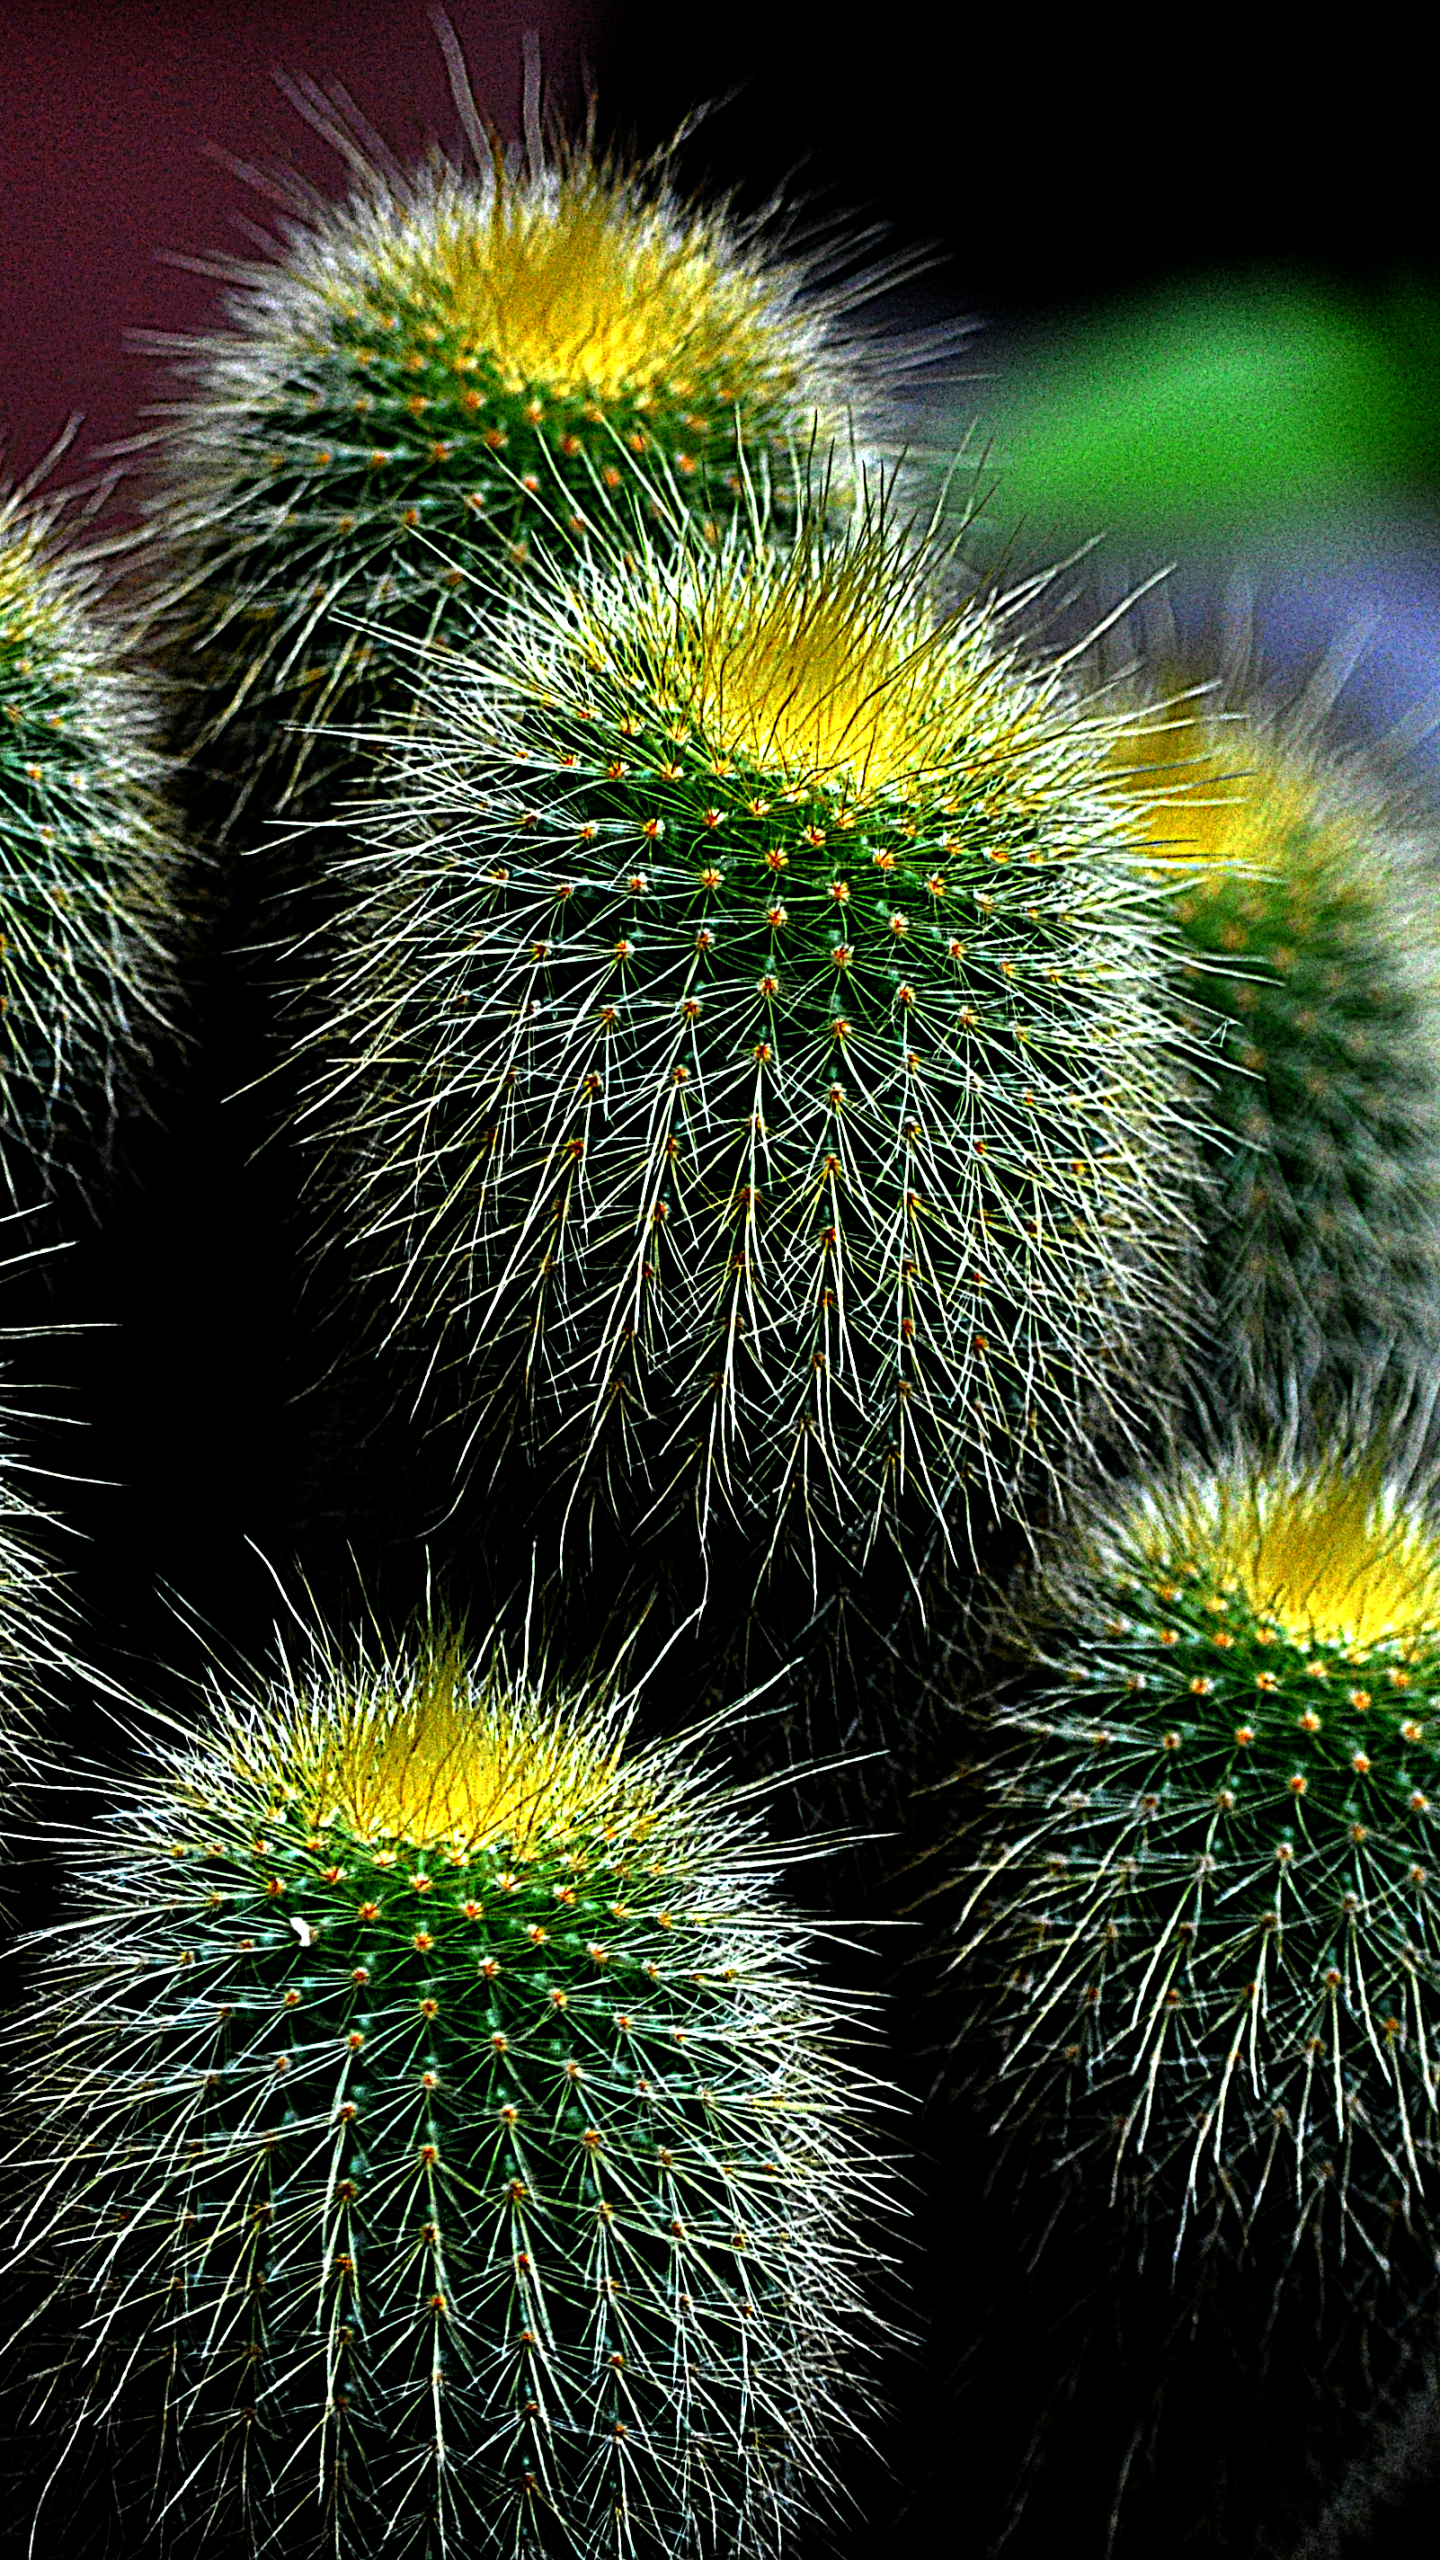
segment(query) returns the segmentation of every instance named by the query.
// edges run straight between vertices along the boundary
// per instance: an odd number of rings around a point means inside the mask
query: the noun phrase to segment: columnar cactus
[[[510,580],[538,543],[566,556],[610,512],[689,513],[711,530],[736,512],[744,471],[842,434],[867,378],[843,325],[845,296],[816,261],[773,250],[764,230],[680,204],[660,170],[632,170],[572,151],[547,164],[534,129],[527,163],[489,147],[469,107],[474,165],[455,165],[435,148],[411,175],[329,122],[352,173],[349,201],[334,205],[295,181],[272,256],[229,265],[229,331],[176,347],[189,387],[166,440],[156,518],[158,602],[176,674],[191,696],[184,736],[199,764],[222,777],[213,808],[222,832],[282,809],[315,817],[356,763],[348,728],[366,711],[407,709],[417,647],[445,645],[465,597]]]
[[[926,1516],[1009,1497],[1031,1457],[1052,1455],[1126,1350],[1183,1231],[1184,1134],[1169,1085],[1166,941],[1125,843],[1130,812],[1108,767],[1115,732],[1050,678],[1026,673],[990,611],[937,621],[926,594],[933,565],[868,501],[847,544],[814,518],[778,553],[752,524],[660,556],[641,547],[536,585],[527,605],[444,672],[365,822],[328,985],[296,954],[297,1001],[312,1015],[300,1132],[316,1147],[324,1214],[382,1281],[382,1311],[472,1434],[528,1437],[583,1498],[612,1472],[626,1518],[689,1499],[704,1530],[717,1507],[773,1534],[791,1507],[862,1530],[908,1491]]]
[[[1243,1072],[1221,1076],[1211,1097],[1216,1130],[1205,1155],[1206,1275],[1214,1301],[1222,1402],[1235,1387],[1279,1418],[1285,1380],[1341,1394],[1380,1355],[1428,1368],[1440,1340],[1440,945],[1433,922],[1436,830],[1393,810],[1359,758],[1326,757],[1299,728],[1257,714],[1210,717],[1190,702],[1149,724],[1130,750],[1148,787],[1165,765],[1163,805],[1147,804],[1144,826],[1179,872],[1172,910],[1194,956],[1194,992],[1228,1022],[1228,1061]]]
[[[0,494],[0,1177],[21,1205],[48,1189],[60,1169],[93,1182],[126,1094],[135,1095],[152,1046],[173,1020],[172,958],[176,922],[171,901],[178,860],[158,801],[153,706],[142,679],[117,667],[114,640],[97,600],[95,571],[59,544],[57,510]]]
[[[1187,2229],[1249,2255],[1281,2284],[1299,2281],[1299,2235],[1319,2238],[1337,2298],[1408,2250],[1428,2284],[1440,2177],[1440,1924],[1440,1536],[1427,1500],[1383,1479],[1383,1446],[1350,1468],[1236,1460],[1132,1497],[1106,1515],[1058,1588],[1020,1695],[998,1715],[988,1817],[977,1831],[965,1938],[990,2026],[995,2116],[1015,2131],[1044,2129],[1036,2151],[1081,2167],[1096,2211],[1116,2199],[1177,2255]]]
[[[775,1897],[755,1814],[674,1745],[624,1752],[625,1717],[596,1696],[556,1697],[439,1639],[402,1658],[316,1658],[304,1672],[215,1708],[196,1735],[164,1744],[134,1799],[75,1847],[73,1919],[41,1970],[45,2033],[23,2074],[33,2140],[11,2184],[11,2221],[54,2287],[40,2329],[59,2342],[41,2388],[50,2414],[35,2532],[106,2530],[108,2481],[146,2551],[636,2555],[774,2553],[791,2520],[824,2503],[832,2459],[866,2401],[868,2224],[884,2202],[878,2091],[848,2055],[848,2003],[818,1985],[806,1927]],[[14,2349],[26,2374],[45,2363],[28,2331]]]

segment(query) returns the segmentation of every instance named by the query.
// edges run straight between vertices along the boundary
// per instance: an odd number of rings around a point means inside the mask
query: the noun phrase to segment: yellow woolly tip
[[[797,792],[828,786],[855,803],[895,788],[913,798],[951,784],[970,732],[984,728],[986,757],[1014,780],[1014,756],[1026,727],[1041,728],[1040,706],[1004,682],[998,662],[966,635],[939,623],[917,587],[913,562],[883,530],[844,549],[804,539],[783,563],[745,546],[701,566],[678,595],[656,581],[618,631],[597,615],[590,640],[595,664],[622,662],[631,681],[699,727],[718,756],[741,759]]]
[[[40,636],[56,622],[55,610],[46,600],[43,578],[42,536],[35,527],[23,527],[7,539],[0,538],[0,644],[22,644]]]
[[[758,280],[724,253],[712,223],[679,219],[639,202],[627,188],[583,167],[540,185],[520,183],[497,171],[488,202],[455,198],[441,206],[433,223],[391,243],[377,262],[374,295],[402,303],[402,326],[419,312],[422,335],[434,340],[437,323],[458,338],[464,355],[493,362],[512,391],[527,387],[606,403],[663,388],[672,396],[736,402],[758,390],[788,401],[801,378]]]
[[[1284,870],[1292,848],[1302,846],[1307,870],[1325,859],[1326,847],[1314,779],[1278,758],[1271,744],[1246,723],[1235,721],[1217,727],[1185,702],[1174,702],[1151,726],[1127,731],[1114,759],[1142,803],[1138,828],[1161,863],[1177,863],[1221,879],[1234,871]]]
[[[1257,1616],[1274,1620],[1295,1642],[1336,1642],[1358,1649],[1440,1635],[1440,1540],[1406,1514],[1370,1473],[1348,1478],[1330,1470],[1299,1478],[1224,1483],[1207,1498],[1190,1497],[1167,1522],[1163,1541],[1151,1531],[1147,1538],[1155,1563],[1173,1565],[1177,1541],[1221,1587],[1239,1591]]]
[[[616,1776],[620,1748],[603,1724],[506,1684],[500,1674],[472,1675],[458,1647],[441,1645],[422,1663],[403,1690],[383,1683],[329,1702],[325,1714],[297,1750],[289,1735],[282,1742],[284,1793],[298,1798],[317,1827],[337,1821],[363,1841],[400,1840],[420,1849],[442,1845],[472,1853],[503,1843],[517,1858],[530,1858],[596,1820],[613,1824],[621,1807],[629,1836],[645,1828],[644,1810],[633,1792],[628,1803]]]

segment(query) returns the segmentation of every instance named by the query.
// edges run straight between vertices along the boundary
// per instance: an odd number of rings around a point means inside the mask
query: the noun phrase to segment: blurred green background
[[[1440,295],[1415,278],[1370,291],[1338,288],[1300,277],[1198,278],[1072,319],[1053,331],[1014,341],[986,409],[993,420],[997,516],[1072,537],[1114,524],[1160,538],[1241,540],[1251,527],[1432,503],[1440,486]]]

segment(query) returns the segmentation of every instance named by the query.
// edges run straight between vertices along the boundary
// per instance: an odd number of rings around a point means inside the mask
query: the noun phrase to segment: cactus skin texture
[[[992,611],[936,622],[926,590],[934,565],[867,499],[843,545],[822,511],[779,553],[750,524],[676,558],[639,552],[536,587],[506,625],[449,662],[366,817],[328,989],[295,972],[314,1022],[299,1133],[316,1147],[320,1214],[380,1279],[381,1316],[406,1340],[433,1413],[448,1394],[473,1438],[522,1434],[583,1501],[607,1480],[628,1521],[691,1499],[702,1529],[727,1510],[769,1536],[802,1514],[865,1532],[907,1491],[930,1521],[955,1500],[1002,1501],[1121,1362],[1184,1221],[1170,1208],[1186,1140],[1170,1095],[1166,940],[1132,863],[1106,720],[1079,712],[1058,680],[1023,673]]]
[[[1147,808],[1145,825],[1185,874],[1173,911],[1196,962],[1195,992],[1229,1024],[1226,1057],[1244,1072],[1220,1077],[1209,1100],[1217,1129],[1203,1161],[1214,1188],[1200,1210],[1206,1233],[1205,1278],[1214,1302],[1220,1404],[1239,1392],[1272,1423],[1283,1420],[1285,1385],[1342,1398],[1381,1356],[1427,1370],[1436,1358],[1440,1253],[1440,946],[1433,921],[1435,833],[1392,806],[1359,757],[1327,757],[1296,724],[1255,712],[1217,717],[1180,702],[1137,743],[1147,784],[1167,764],[1165,803]]]
[[[0,495],[0,1148],[0,1178],[20,1206],[49,1191],[62,1170],[93,1188],[107,1158],[122,1105],[137,1098],[153,1045],[167,1037],[175,1011],[172,956],[177,928],[171,898],[179,860],[157,795],[160,763],[150,744],[157,717],[143,678],[122,669],[99,605],[95,570],[60,544],[56,505],[30,505],[22,492]]]
[[[170,343],[190,386],[167,434],[154,519],[156,604],[178,680],[191,694],[182,725],[185,750],[226,779],[215,804],[221,831],[281,808],[313,817],[357,764],[345,726],[385,705],[405,708],[415,647],[445,644],[466,588],[467,562],[514,577],[537,541],[569,555],[592,519],[645,503],[714,525],[734,514],[741,488],[738,430],[755,462],[837,434],[865,389],[863,357],[847,347],[844,292],[813,254],[788,260],[761,229],[680,204],[659,166],[634,171],[563,148],[547,163],[536,122],[525,163],[487,143],[455,62],[474,160],[458,166],[436,149],[409,175],[314,95],[297,101],[349,163],[353,191],[338,205],[293,180],[272,256],[218,268],[231,285],[228,334]]]
[[[556,1700],[439,1640],[406,1657],[335,1660],[214,1714],[207,1732],[164,1748],[147,1789],[78,1848],[75,1921],[44,1971],[48,2020],[37,2151],[54,2169],[34,2209],[35,2154],[18,2172],[25,2245],[49,2265],[60,2366],[37,2386],[49,2414],[34,2535],[44,2541],[62,2512],[103,2546],[109,2477],[125,2531],[149,2552],[551,2554],[772,2553],[825,2497],[828,2468],[865,2398],[867,2229],[887,2186],[874,2126],[885,2100],[845,2050],[855,2005],[816,1983],[808,1929],[775,1896],[754,1810],[700,1774],[692,1752],[658,1744],[621,1758],[625,1717],[594,1696]],[[27,2373],[44,2363],[29,2332],[15,2342]]]
[[[987,2019],[1001,2044],[989,2101],[997,2121],[1079,2171],[1178,2259],[1183,2242],[1244,2256],[1283,2289],[1319,2249],[1336,2303],[1392,2270],[1388,2319],[1401,2327],[1433,2282],[1440,2006],[1440,1541],[1427,1495],[1385,1485],[1376,1455],[1347,1468],[1232,1462],[1134,1497],[1102,1523],[1073,1567],[1018,1699],[999,1714],[990,1774],[991,1817],[973,1862],[964,1961],[989,1980]],[[1418,2264],[1420,2300],[1402,2298]]]

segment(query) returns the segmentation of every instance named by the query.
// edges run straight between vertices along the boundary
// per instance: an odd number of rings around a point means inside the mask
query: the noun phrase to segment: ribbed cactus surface
[[[152,1046],[174,1020],[173,951],[178,926],[170,901],[178,858],[157,798],[156,711],[143,678],[118,666],[115,634],[98,600],[96,574],[62,547],[55,510],[0,494],[0,1171],[11,1194],[23,1204],[47,1188],[60,1167],[91,1181],[103,1160],[122,1100],[137,1091]]]
[[[823,2500],[832,2457],[865,2400],[867,2219],[884,2187],[876,2092],[846,2051],[844,2001],[820,1988],[805,1926],[776,1898],[754,1817],[672,1746],[622,1754],[622,1722],[597,1699],[555,1700],[438,1642],[410,1657],[344,1666],[336,1660],[215,1713],[193,1740],[166,1745],[141,1793],[75,1849],[73,1919],[40,1973],[46,2052],[23,2071],[35,2169],[12,2172],[12,2217],[55,2288],[42,2324],[59,2360],[38,2386],[50,2416],[36,2531],[104,2532],[112,2499],[147,2550],[602,2554],[774,2552],[789,2522]],[[45,2361],[24,2337],[12,2352],[32,2371]]]
[[[1177,2252],[1187,2227],[1253,2253],[1282,2283],[1296,2278],[1302,2234],[1322,2247],[1337,2301],[1417,2244],[1423,2270],[1440,2180],[1440,1929],[1440,1542],[1428,1502],[1384,1483],[1384,1448],[1350,1470],[1236,1461],[1129,1500],[1103,1521],[1057,1591],[1018,1698],[1000,1714],[963,1935],[986,1991],[996,2119],[1035,2143],[1035,2158],[1081,2165],[1095,2211],[1117,2198]]]
[[[868,505],[846,545],[813,522],[778,553],[749,525],[674,559],[636,551],[550,585],[448,668],[364,830],[328,984],[296,953],[297,1001],[313,1015],[300,1134],[315,1146],[322,1215],[382,1284],[384,1319],[409,1346],[411,1391],[431,1415],[454,1405],[475,1438],[520,1432],[586,1499],[607,1474],[628,1518],[676,1501],[777,1527],[788,1512],[862,1526],[905,1497],[927,1514],[1003,1497],[1122,1365],[1183,1232],[1184,1132],[1169,1083],[1167,945],[1127,846],[1110,726],[1019,665],[1001,621],[980,610],[937,622],[926,593],[932,565]]]
[[[1180,872],[1172,910],[1195,959],[1194,993],[1226,1021],[1229,1073],[1218,1077],[1211,1102],[1216,1131],[1205,1157],[1212,1188],[1202,1208],[1222,1375],[1278,1416],[1285,1379],[1342,1393],[1379,1356],[1429,1367],[1440,1327],[1440,944],[1433,921],[1440,827],[1392,804],[1355,754],[1343,759],[1283,719],[1202,713],[1179,705],[1137,742],[1147,782],[1163,762],[1164,804],[1147,809],[1145,825]]]
[[[842,402],[861,388],[836,311],[841,299],[809,260],[770,250],[762,232],[679,203],[659,173],[627,170],[574,153],[520,163],[476,137],[474,165],[457,166],[434,149],[411,175],[332,126],[353,174],[349,200],[331,204],[297,183],[269,259],[231,267],[230,330],[176,348],[186,388],[165,443],[154,523],[156,605],[188,704],[182,733],[215,784],[214,813],[222,827],[284,807],[317,815],[339,779],[357,770],[345,727],[372,708],[407,709],[417,648],[445,644],[474,575],[487,596],[524,566],[535,544],[568,556],[593,522],[648,506],[716,528],[739,504],[742,445],[753,467],[846,430]]]

